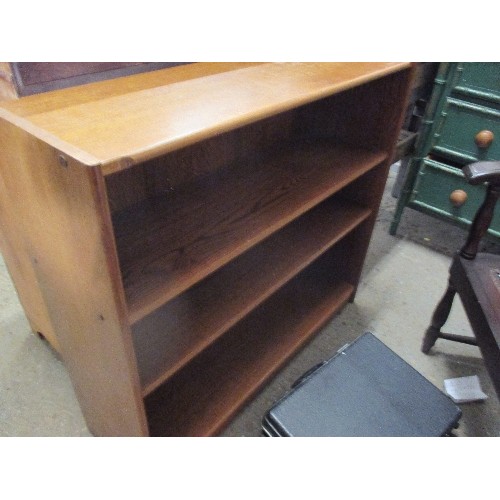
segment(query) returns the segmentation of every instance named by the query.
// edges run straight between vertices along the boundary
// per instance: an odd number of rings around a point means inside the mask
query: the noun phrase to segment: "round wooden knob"
[[[462,190],[454,190],[450,195],[450,200],[452,204],[456,207],[459,207],[463,205],[466,201],[468,197],[466,192]]]
[[[475,141],[478,147],[482,148],[486,148],[490,146],[494,139],[494,133],[488,130],[483,130],[479,132],[478,132],[475,137]]]

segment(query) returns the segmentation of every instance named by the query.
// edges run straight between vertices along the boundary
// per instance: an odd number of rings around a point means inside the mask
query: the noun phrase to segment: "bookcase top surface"
[[[409,67],[411,63],[197,63],[89,84],[0,103],[0,134],[2,121],[6,120],[85,165],[94,166],[101,165],[104,173],[109,174],[210,137],[356,86]]]

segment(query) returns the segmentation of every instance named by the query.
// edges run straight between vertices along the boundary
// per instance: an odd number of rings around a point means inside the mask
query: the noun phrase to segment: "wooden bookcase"
[[[44,335],[62,354],[90,430],[96,435],[164,435],[197,436],[217,434],[249,398],[349,300],[353,300],[381,198],[410,87],[414,67],[406,63],[199,63],[80,86],[2,103],[0,110],[0,216],[3,255],[33,330]]]

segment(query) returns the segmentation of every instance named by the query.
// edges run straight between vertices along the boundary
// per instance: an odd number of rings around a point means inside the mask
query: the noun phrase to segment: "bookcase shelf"
[[[97,436],[204,436],[218,434],[245,403],[355,295],[402,120],[414,67],[407,63],[196,63],[28,97],[0,104],[0,220],[2,252],[32,329],[43,334],[61,353],[89,428]],[[18,204],[18,193],[25,193],[26,203]]]
[[[137,321],[284,225],[384,160],[384,154],[345,147],[325,141],[316,141],[288,147],[263,159],[238,163],[208,176],[204,176],[164,196],[146,200],[143,204],[125,210],[115,216],[114,223],[117,247],[131,322]]]
[[[287,285],[260,308],[246,318],[218,342],[206,350],[188,366],[147,399],[146,403],[152,435],[206,436],[217,433],[227,423],[238,408],[260,388],[262,384],[280,368],[286,360],[306,343],[313,333],[349,300],[354,288],[351,284],[335,281],[322,270],[316,271],[308,269]]]
[[[372,213],[369,209],[339,202],[333,198],[324,202],[230,263],[136,324],[132,328],[143,393],[148,394],[186,363],[251,311],[316,258],[364,221]]]

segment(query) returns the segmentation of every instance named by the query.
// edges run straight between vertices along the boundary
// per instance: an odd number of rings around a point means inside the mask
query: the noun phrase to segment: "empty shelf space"
[[[195,359],[168,382],[145,399],[151,435],[203,436],[217,434],[238,410],[262,385],[272,375],[336,312],[348,301],[354,289],[352,285],[342,282],[335,282],[329,273],[319,267],[313,270],[308,269],[284,287],[258,309]]]
[[[330,197],[325,201],[205,279],[134,325],[133,336],[143,393],[149,394],[184,365],[323,253],[360,224],[371,214],[371,210]]]
[[[357,149],[323,140],[282,145],[279,151],[259,160],[246,160],[221,170],[162,197],[157,197],[133,208],[125,210],[113,217],[119,259],[131,322],[136,322],[182,292],[368,171],[386,159],[385,153]]]

